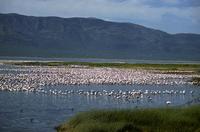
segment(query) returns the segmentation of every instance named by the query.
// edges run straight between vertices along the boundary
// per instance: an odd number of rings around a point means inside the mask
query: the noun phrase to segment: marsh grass
[[[57,127],[56,130],[59,132],[200,132],[200,106],[194,106],[187,108],[167,108],[147,109],[125,110],[106,110],[92,111],[80,113],[71,119],[67,122]]]
[[[83,62],[10,62],[9,64],[19,65],[34,66],[67,66],[76,65],[81,66],[98,67],[103,67],[120,68],[136,68],[142,69],[163,70],[169,70],[173,71],[182,70],[191,70],[197,72],[199,72],[200,70],[200,64],[138,64],[120,63],[101,63]]]

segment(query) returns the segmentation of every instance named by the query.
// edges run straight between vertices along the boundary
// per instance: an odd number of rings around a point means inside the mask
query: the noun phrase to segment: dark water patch
[[[62,123],[77,113],[81,111],[87,111],[93,109],[110,109],[139,108],[146,107],[144,108],[155,107],[184,106],[186,105],[199,104],[198,100],[200,96],[200,87],[191,85],[139,85],[82,85],[78,86],[53,86],[43,87],[43,90],[47,93],[39,92],[34,93],[32,92],[14,92],[0,91],[0,132],[14,131],[18,131],[22,132],[31,131],[29,132],[36,131],[40,132],[49,131],[47,132],[55,131],[54,127]],[[142,91],[143,97],[136,98],[131,99],[121,98],[117,98],[113,96],[101,95],[92,95],[80,94],[76,91],[86,92],[90,91],[96,91],[103,92],[105,89],[108,93],[113,91],[116,92],[125,92],[134,90],[137,91]],[[171,91],[171,90],[180,92],[176,94],[161,93],[163,94],[149,94],[145,95],[144,93],[146,90],[151,91]],[[73,90],[74,92],[65,95],[61,94],[54,94],[50,93],[50,90],[62,93],[62,92],[71,91]],[[167,105],[165,101],[171,101],[171,104]],[[192,99],[194,101],[191,103]],[[183,90],[185,93],[183,94]]]

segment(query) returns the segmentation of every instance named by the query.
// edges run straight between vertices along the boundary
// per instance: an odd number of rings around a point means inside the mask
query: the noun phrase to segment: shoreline
[[[152,70],[171,71],[192,71],[196,73],[200,73],[200,64],[188,64],[190,63],[182,64],[173,64],[169,63],[163,64],[139,63],[134,63],[136,64],[121,62],[82,62],[74,61],[76,62],[70,61],[72,62],[58,61],[7,61],[3,62],[0,63],[4,64],[20,66],[52,66],[67,67],[78,68],[97,67],[116,68],[136,69],[148,70]]]
[[[154,60],[148,59],[126,59],[120,58],[122,59],[110,58],[77,58],[71,57],[66,58],[60,57],[61,58],[39,57],[25,57],[21,56],[17,57],[7,56],[1,56],[0,58],[0,62],[5,61],[13,61],[17,62],[30,61],[38,62],[36,61],[43,62],[54,62],[52,61],[61,62],[89,62],[104,63],[108,63],[110,62],[115,63],[124,62],[122,63],[138,64],[142,64],[146,63],[151,64],[200,64],[200,60],[174,60],[166,59],[162,60],[158,59]]]

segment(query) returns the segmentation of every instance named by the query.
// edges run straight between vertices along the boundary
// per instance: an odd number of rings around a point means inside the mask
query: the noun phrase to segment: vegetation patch
[[[124,110],[104,110],[92,111],[80,113],[72,118],[67,122],[57,127],[56,128],[57,132],[113,132],[200,132],[200,106],[193,106],[186,108],[162,108],[146,109]]]
[[[191,81],[194,85],[200,85],[200,77],[193,77]]]
[[[155,70],[162,70],[179,71],[184,71],[186,70],[195,71],[197,74],[200,70],[200,64],[139,64],[121,63],[102,63],[84,62],[11,62],[7,64],[11,64],[18,65],[35,66],[70,66],[74,65],[79,66],[99,67],[103,67],[120,68],[134,68]]]

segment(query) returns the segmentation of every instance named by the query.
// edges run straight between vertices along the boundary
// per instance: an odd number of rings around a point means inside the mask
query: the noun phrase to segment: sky
[[[200,34],[200,0],[0,0],[0,13],[16,13],[25,15],[38,16],[55,16],[68,18],[69,17],[94,17],[110,21],[125,22],[133,23],[156,29],[162,30],[166,32],[174,34],[175,33],[196,33]]]

